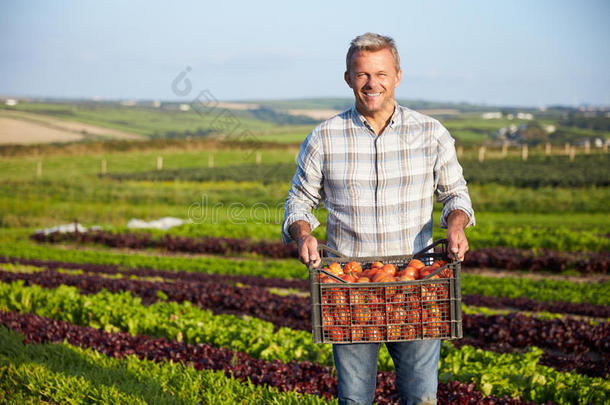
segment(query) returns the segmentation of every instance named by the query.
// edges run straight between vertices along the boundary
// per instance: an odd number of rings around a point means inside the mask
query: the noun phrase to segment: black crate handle
[[[338,259],[348,259],[347,257],[342,254],[337,250],[325,244],[319,243],[318,246],[318,250],[321,257],[323,251],[334,254]]]

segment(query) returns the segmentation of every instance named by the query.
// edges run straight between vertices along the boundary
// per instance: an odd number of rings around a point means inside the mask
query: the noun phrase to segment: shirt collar
[[[390,122],[387,127],[394,128],[400,123],[400,118],[401,116],[399,111],[400,107],[398,103],[395,100],[395,108],[393,113],[390,119]],[[354,103],[351,108],[352,113],[354,117],[356,117],[357,121],[363,125],[371,129],[370,125],[366,119],[358,110],[355,103]]]

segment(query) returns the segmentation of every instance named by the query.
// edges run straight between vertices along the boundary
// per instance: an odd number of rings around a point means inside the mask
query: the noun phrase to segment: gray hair
[[[400,71],[400,59],[395,42],[390,36],[384,36],[374,33],[368,32],[353,39],[350,44],[350,47],[347,53],[346,60],[346,68],[349,73],[351,59],[354,53],[358,51],[376,51],[384,49],[390,50],[393,56],[395,68],[397,72]]]

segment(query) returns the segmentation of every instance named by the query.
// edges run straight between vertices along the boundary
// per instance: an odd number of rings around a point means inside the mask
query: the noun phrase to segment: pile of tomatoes
[[[422,261],[413,258],[405,267],[401,269],[395,264],[384,264],[381,262],[375,262],[364,268],[359,262],[348,262],[343,268],[339,262],[334,262],[322,269],[325,271],[348,282],[364,283],[365,282],[386,282],[409,281],[422,279],[435,271],[441,267],[445,266],[448,262],[443,260],[437,260],[427,267]],[[452,278],[452,270],[448,267],[430,278]],[[323,273],[320,276],[319,281],[323,283],[339,282]]]
[[[338,283],[331,285],[323,285],[321,289],[322,323],[325,342],[340,342],[399,341],[427,338],[441,338],[450,336],[450,317],[449,280],[438,280],[452,277],[452,270],[447,267],[424,283],[371,285],[355,283],[408,281],[421,279],[441,267],[445,266],[447,262],[439,260],[428,266],[416,259],[410,262],[402,269],[395,265],[376,262],[364,268],[357,262],[349,262],[343,267],[338,263],[332,263],[325,269],[330,273],[346,281],[351,284],[343,284],[332,278],[324,275],[319,278],[321,283]]]

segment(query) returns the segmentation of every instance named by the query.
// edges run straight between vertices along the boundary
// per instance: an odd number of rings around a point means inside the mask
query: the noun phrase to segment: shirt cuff
[[[455,210],[461,210],[467,215],[469,220],[466,227],[474,226],[476,223],[476,221],[472,207],[467,205],[461,204],[458,201],[453,203],[449,203],[444,206],[441,214],[440,227],[443,229],[447,229],[448,224],[447,223],[447,219],[450,213]]]
[[[297,221],[302,220],[309,223],[311,231],[312,231],[320,225],[320,223],[316,217],[311,213],[293,213],[286,217],[282,226],[282,243],[287,244],[294,241],[292,237],[289,232],[289,229],[292,224]]]

